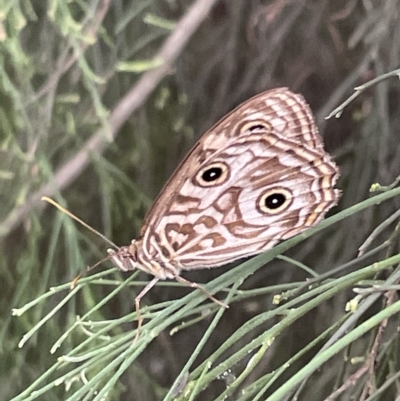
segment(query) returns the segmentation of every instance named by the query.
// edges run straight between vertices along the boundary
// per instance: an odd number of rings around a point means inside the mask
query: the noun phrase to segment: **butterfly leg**
[[[142,298],[150,289],[154,287],[155,284],[159,281],[159,277],[154,277],[141,291],[135,298],[135,306],[137,315],[138,323],[136,335],[134,341],[134,343],[136,343],[138,339],[140,334],[140,330],[143,322],[143,319],[140,312],[140,302]]]
[[[193,288],[199,289],[209,297],[212,301],[221,306],[225,308],[229,308],[229,306],[223,302],[217,299],[210,293],[204,288],[198,284],[185,279],[181,276],[175,275],[174,277],[177,281],[189,286]]]

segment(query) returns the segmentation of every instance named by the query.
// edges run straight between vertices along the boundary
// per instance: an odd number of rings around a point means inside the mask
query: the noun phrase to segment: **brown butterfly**
[[[124,271],[139,269],[153,275],[154,279],[142,292],[142,296],[160,279],[172,278],[196,286],[180,277],[180,271],[217,267],[247,256],[258,254],[318,223],[332,206],[337,204],[340,194],[334,187],[338,174],[338,168],[325,151],[310,108],[301,95],[295,94],[283,87],[261,93],[243,103],[223,118],[201,137],[165,185],[146,217],[138,239],[116,251],[110,249],[109,254],[114,264]]]
[[[325,151],[311,111],[303,97],[284,88],[278,88],[261,93],[243,103],[223,118],[201,137],[168,181],[145,218],[139,239],[133,241],[128,245],[108,251],[109,257],[117,267],[124,271],[139,269],[155,277],[134,300],[139,314],[139,301],[159,279],[174,279],[202,290],[218,304],[225,305],[199,286],[180,277],[181,271],[215,267],[268,250],[280,241],[287,239],[317,224],[331,207],[337,204],[340,193],[334,186],[338,176],[338,168]]]

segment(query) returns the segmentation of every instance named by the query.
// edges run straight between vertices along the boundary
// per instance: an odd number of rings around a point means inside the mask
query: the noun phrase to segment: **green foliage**
[[[385,400],[398,398],[399,379],[398,326],[399,238],[398,139],[399,59],[399,1],[346,3],[305,1],[299,2],[242,0],[223,2],[208,0],[181,2],[172,0],[4,1],[0,2],[0,234],[2,250],[0,254],[1,293],[0,302],[0,400],[98,400],[102,399],[181,400],[293,400]],[[229,304],[229,310],[216,305],[201,290],[192,290],[173,282],[161,282],[143,299],[141,313],[145,321],[136,342],[137,317],[133,299],[149,280],[143,273],[121,274],[116,269],[91,271],[70,290],[70,281],[87,266],[105,257],[107,244],[40,200],[41,195],[50,195],[117,244],[126,244],[138,235],[143,217],[163,184],[198,135],[245,98],[268,88],[284,85],[304,94],[314,109],[327,146],[340,166],[342,197],[339,207],[322,224],[238,266],[183,274]],[[344,108],[334,109],[351,94],[354,86],[360,87]],[[332,111],[341,113],[340,119],[323,120]],[[199,7],[182,28],[182,22],[199,3]]]

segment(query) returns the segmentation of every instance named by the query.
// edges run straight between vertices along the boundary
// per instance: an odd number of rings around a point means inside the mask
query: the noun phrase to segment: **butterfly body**
[[[311,110],[301,95],[294,94],[284,87],[262,93],[243,103],[202,136],[169,180],[146,217],[139,240],[134,240],[131,244],[116,251],[109,251],[111,260],[122,270],[132,270],[138,268],[160,279],[176,278],[180,271],[220,266],[241,258],[260,253],[318,223],[329,209],[337,203],[341,193],[333,187],[338,177],[338,168],[324,149]]]

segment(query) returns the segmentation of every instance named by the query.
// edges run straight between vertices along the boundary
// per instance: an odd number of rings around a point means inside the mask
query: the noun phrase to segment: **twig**
[[[400,80],[400,69],[397,69],[385,74],[381,75],[366,83],[360,86],[354,88],[355,92],[344,102],[332,111],[325,119],[329,119],[334,116],[338,118],[341,114],[346,106],[362,93],[373,86],[383,81],[392,77],[396,77]]]
[[[79,176],[89,163],[91,153],[101,154],[109,145],[105,137],[115,139],[121,126],[126,122],[130,115],[142,105],[161,80],[170,72],[173,64],[182,51],[195,31],[206,17],[217,0],[196,0],[181,19],[172,34],[168,37],[154,59],[163,61],[162,65],[145,73],[125,96],[118,103],[108,118],[108,124],[107,137],[104,128],[97,130],[87,142],[83,145],[82,149],[60,167],[52,179],[29,197],[24,204],[14,209],[3,221],[0,225],[0,238],[5,237],[23,221],[34,208],[44,209],[46,203],[41,204],[40,199],[44,196],[53,196],[55,192],[65,189]]]
[[[335,391],[328,396],[324,401],[333,401],[348,388],[355,385],[362,376],[368,371],[368,367],[364,365],[356,372],[353,375],[349,376],[347,380]]]
[[[357,257],[358,257],[362,256],[365,252],[366,250],[371,244],[378,236],[380,234],[389,226],[400,217],[400,210],[399,210],[393,214],[389,217],[383,222],[377,226],[364,242],[359,248]]]
[[[49,77],[36,94],[33,101],[37,101],[46,94],[56,88],[61,77],[75,64],[78,59],[78,55],[74,54],[68,57],[70,50],[70,45],[64,51],[58,61],[58,66],[55,72]],[[96,9],[94,18],[93,19],[84,30],[83,35],[95,38],[100,27],[109,10],[110,0],[103,0]],[[90,47],[89,43],[83,43],[82,44],[81,53],[83,53]]]
[[[375,389],[374,381],[376,364],[376,359],[379,347],[383,339],[383,335],[388,323],[388,319],[384,319],[380,324],[371,350],[366,364],[368,368],[368,379],[366,385],[360,398],[360,401],[364,401],[368,395],[372,393]],[[397,291],[391,290],[385,294],[386,301],[382,307],[387,307],[393,304],[397,295]]]

